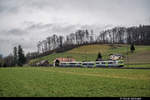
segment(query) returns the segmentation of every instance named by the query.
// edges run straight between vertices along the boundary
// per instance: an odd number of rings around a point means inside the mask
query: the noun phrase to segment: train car
[[[98,61],[94,62],[96,61],[91,62],[93,61],[89,62],[62,62],[58,65],[61,67],[87,67],[91,68],[98,67],[123,67],[124,65],[124,64],[123,60],[109,60],[107,61]]]
[[[106,67],[107,65],[107,61],[96,61],[96,67]]]
[[[82,62],[62,62],[58,65],[61,67],[82,67]]]
[[[106,61],[96,61],[96,67],[123,67],[124,65],[123,60],[110,60]]]
[[[82,67],[87,67],[91,68],[95,67],[95,62],[83,62],[82,65]]]
[[[61,62],[59,65],[59,67],[65,67],[69,66],[68,62]]]

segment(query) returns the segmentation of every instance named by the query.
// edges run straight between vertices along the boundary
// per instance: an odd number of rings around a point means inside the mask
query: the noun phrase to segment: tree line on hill
[[[133,43],[137,45],[149,45],[150,43],[150,26],[143,26],[141,25],[137,27],[131,27],[127,28],[123,27],[116,27],[112,29],[107,30],[102,32],[101,33],[99,36],[97,41],[101,43],[110,43],[125,44],[129,44]]]
[[[150,26],[146,25],[138,25],[140,26],[131,27],[125,28],[127,27],[117,27],[110,29],[108,29],[99,33],[96,35],[95,36],[93,30],[90,31],[90,32],[87,30],[78,30],[74,33],[72,33],[64,37],[65,36],[59,36],[55,34],[46,38],[46,39],[37,43],[37,52],[33,53],[35,54],[34,57],[33,57],[29,54],[31,57],[32,58],[37,58],[35,57],[43,56],[56,52],[61,52],[72,49],[72,48],[82,46],[80,45],[97,44],[133,44],[133,43],[137,45],[149,45],[150,43]]]

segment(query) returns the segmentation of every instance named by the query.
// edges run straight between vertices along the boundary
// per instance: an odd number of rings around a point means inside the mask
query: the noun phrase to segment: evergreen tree
[[[25,58],[22,47],[21,46],[20,44],[18,47],[18,65],[21,66],[24,64],[26,59]]]
[[[60,61],[58,60],[55,61],[55,66],[59,66]]]
[[[133,53],[135,49],[133,42],[130,47],[131,53]]]
[[[0,53],[0,67],[4,66],[3,65],[3,57]]]
[[[98,61],[102,60],[102,56],[100,52],[99,51],[96,61]]]
[[[17,47],[14,47],[14,52],[13,50],[14,56],[14,64],[17,65],[17,61],[18,57],[17,52]]]

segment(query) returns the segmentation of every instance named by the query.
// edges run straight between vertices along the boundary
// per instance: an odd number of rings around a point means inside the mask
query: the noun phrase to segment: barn
[[[54,65],[55,66],[59,66],[60,62],[72,62],[77,61],[73,58],[66,58],[60,57],[62,58],[57,58],[53,61]]]

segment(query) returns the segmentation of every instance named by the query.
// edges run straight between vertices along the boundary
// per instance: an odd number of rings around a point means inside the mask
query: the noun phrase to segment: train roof
[[[59,62],[62,63],[89,63],[102,62],[107,62],[111,61],[109,62],[116,61],[123,61],[121,60],[103,60],[101,61],[85,61],[87,62],[78,61],[66,62]]]
[[[81,62],[73,61],[71,62],[59,62],[62,63],[83,63]]]

